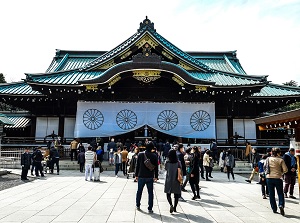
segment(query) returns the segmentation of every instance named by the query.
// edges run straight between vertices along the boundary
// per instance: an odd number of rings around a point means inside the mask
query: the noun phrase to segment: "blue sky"
[[[155,24],[156,31],[184,51],[222,51],[237,50],[237,55],[242,65],[248,74],[255,75],[269,75],[268,80],[278,84],[292,80],[296,80],[300,86],[300,64],[299,60],[300,44],[300,0],[222,0],[218,1],[210,0],[154,0],[150,1],[138,0],[112,0],[108,1],[104,0],[43,0],[14,0],[10,1],[0,1],[0,19],[1,23],[0,52],[0,73],[4,73],[8,82],[19,81],[25,77],[24,73],[40,73],[46,70],[55,54],[55,49],[78,50],[110,50],[136,32],[140,23],[147,15]]]

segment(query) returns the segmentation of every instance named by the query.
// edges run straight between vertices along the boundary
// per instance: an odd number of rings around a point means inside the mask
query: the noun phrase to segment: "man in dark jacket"
[[[58,148],[52,147],[50,151],[51,163],[50,173],[53,173],[54,169],[54,164],[56,164],[57,171],[57,175],[59,175],[59,153],[57,149]]]
[[[166,142],[163,146],[163,158],[165,161],[171,148],[171,146],[169,142],[167,140]]]
[[[24,153],[21,156],[21,163],[22,169],[21,176],[21,180],[28,180],[27,176],[28,172],[29,168],[30,170],[31,160],[31,154],[30,154],[28,149],[26,148]]]
[[[149,213],[153,213],[153,185],[154,181],[157,181],[158,175],[158,161],[157,156],[153,153],[150,151],[154,150],[154,146],[153,142],[149,142],[146,146],[146,151],[138,154],[137,162],[136,167],[135,173],[136,179],[138,182],[138,189],[136,195],[136,206],[137,210],[140,210],[141,200],[143,189],[145,185],[147,186],[148,194],[148,211]],[[155,167],[153,171],[147,168],[144,162],[148,158]]]
[[[38,147],[33,154],[33,160],[35,163],[35,173],[38,178],[39,176],[39,171],[41,175],[43,178],[44,176],[43,169],[42,165],[43,155],[40,149],[40,147]]]
[[[288,169],[288,172],[284,174],[284,180],[285,182],[284,193],[286,199],[288,196],[287,195],[289,189],[289,196],[290,198],[295,199],[297,198],[294,196],[293,195],[294,190],[294,186],[296,182],[296,178],[297,162],[295,155],[295,150],[294,148],[290,148],[289,151],[284,154],[283,159]]]
[[[258,163],[260,160],[260,156],[257,152],[257,149],[256,148],[252,148],[252,167],[253,169],[251,174],[248,180],[245,180],[246,182],[251,183],[252,179],[254,178],[254,174],[258,173],[259,172],[258,169]]]

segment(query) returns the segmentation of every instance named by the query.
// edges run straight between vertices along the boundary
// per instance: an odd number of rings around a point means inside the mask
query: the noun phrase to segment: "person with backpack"
[[[260,180],[258,184],[261,184],[261,190],[263,199],[267,199],[268,194],[269,196],[268,188],[266,182],[266,175],[264,171],[264,165],[266,160],[268,156],[266,155],[264,155],[260,161],[258,163],[259,172]]]
[[[44,177],[42,162],[43,158],[43,155],[40,149],[42,148],[40,147],[38,147],[33,154],[33,159],[35,163],[35,173],[36,177],[39,177],[39,171],[42,178],[43,177]]]
[[[158,178],[158,163],[157,156],[151,152],[154,148],[154,144],[150,141],[146,146],[146,151],[144,152],[140,152],[138,155],[135,172],[136,179],[138,182],[138,187],[136,195],[136,209],[140,211],[141,200],[143,189],[145,185],[147,185],[148,193],[148,213],[153,213],[153,187],[154,181],[156,182]]]

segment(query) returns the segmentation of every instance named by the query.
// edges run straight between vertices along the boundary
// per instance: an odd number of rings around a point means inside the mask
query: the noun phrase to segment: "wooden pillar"
[[[30,137],[35,137],[36,135],[35,136],[36,132],[36,116],[31,116],[31,126]]]
[[[59,116],[59,122],[58,135],[62,137],[62,141],[64,137],[64,116]]]
[[[234,134],[233,131],[233,119],[232,117],[228,117],[227,119],[228,131],[228,140],[229,144],[233,145],[234,141],[234,139],[232,138]]]

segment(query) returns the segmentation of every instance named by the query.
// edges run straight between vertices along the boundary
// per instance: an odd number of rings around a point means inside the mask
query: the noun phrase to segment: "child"
[[[100,181],[100,166],[101,164],[99,160],[96,160],[94,164],[93,173],[94,171],[94,181]]]
[[[258,184],[261,184],[261,188],[263,199],[267,199],[268,193],[268,189],[266,183],[266,176],[264,170],[264,164],[266,160],[267,156],[265,156],[267,155],[263,156],[261,160],[258,163],[259,172],[260,180]]]

